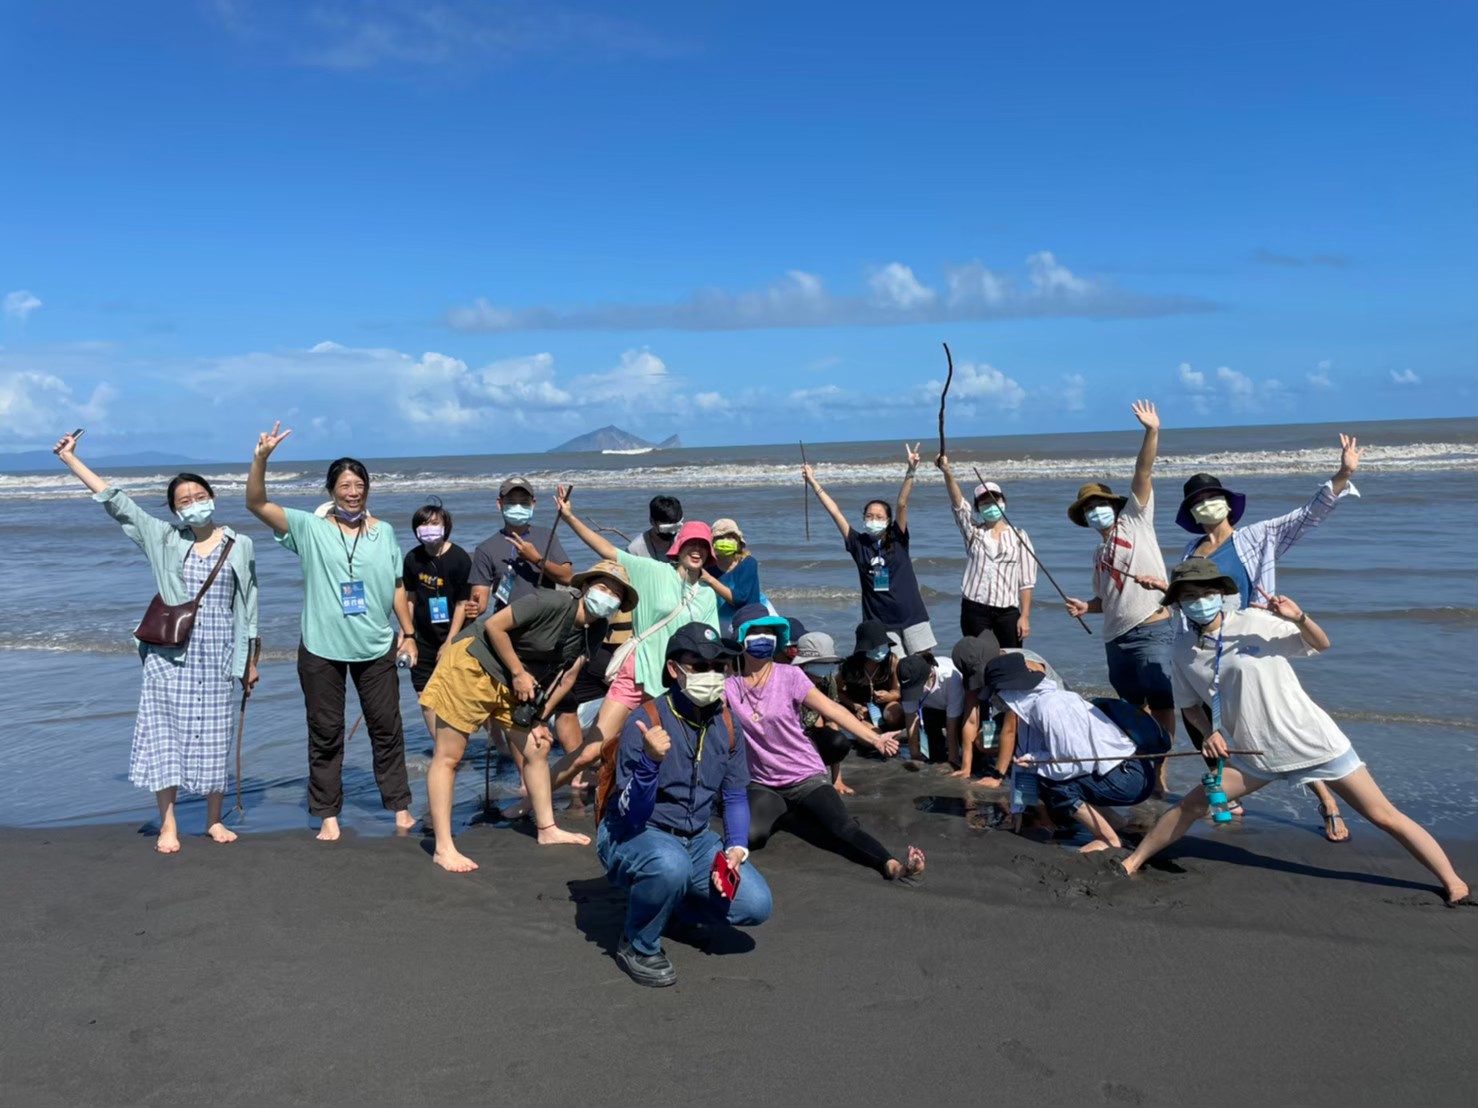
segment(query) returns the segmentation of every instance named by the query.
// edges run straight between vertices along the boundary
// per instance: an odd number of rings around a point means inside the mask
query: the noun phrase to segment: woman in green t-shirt
[[[266,460],[291,431],[272,430],[259,436],[245,491],[248,509],[273,530],[277,543],[300,557],[305,589],[297,667],[306,702],[309,733],[309,814],[322,819],[318,838],[329,842],[340,837],[346,678],[353,678],[372,746],[374,774],[385,808],[395,812],[396,827],[406,831],[414,826],[405,757],[396,660],[397,648],[413,668],[418,659],[412,617],[401,578],[402,558],[391,526],[368,513],[369,475],[362,462],[344,457],[331,464],[325,485],[334,505],[325,518],[270,502],[266,486]],[[393,611],[400,630],[398,636],[388,620]]]

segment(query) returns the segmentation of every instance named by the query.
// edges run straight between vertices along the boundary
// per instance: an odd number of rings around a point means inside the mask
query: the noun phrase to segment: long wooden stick
[[[809,487],[803,476],[803,503],[806,541],[810,543],[811,539],[809,524]],[[803,441],[799,441],[800,451],[804,467],[809,466]]]
[[[1002,518],[1016,535],[1020,547],[1029,553],[1038,567],[1065,603],[1068,599],[1066,595],[1037,555],[1034,549],[1024,540],[1020,531],[1011,523],[1003,504],[997,505],[1001,508]],[[1087,633],[1093,634],[1091,628],[1080,615],[1075,618]],[[972,467],[980,486],[986,483],[978,468]]]
[[[363,715],[362,712],[356,719],[345,740],[346,745],[353,737],[363,719]]]
[[[1092,757],[1076,758],[1032,759],[1025,768],[1035,765],[1066,764],[1080,762],[1099,762],[1113,760],[1149,760],[1178,757],[1205,757],[1200,750],[1194,751],[1170,752],[1163,754],[1140,754],[1118,757]],[[1262,750],[1228,750],[1228,755],[1263,755]]]
[[[945,433],[945,415],[946,399],[952,380],[954,371],[953,367],[952,356],[947,343],[942,343],[947,360],[948,368],[947,378],[941,393],[938,420],[939,455],[947,455]]]
[[[632,539],[627,534],[615,528],[604,527],[600,526],[587,517],[585,521],[590,528],[598,533],[607,533],[616,535],[629,543]]]
[[[536,588],[542,587],[546,576],[547,561],[561,517],[557,512],[555,519],[551,527],[548,539],[541,558],[539,576],[536,582]],[[565,490],[564,494],[567,504],[573,493],[574,487],[571,483]]]

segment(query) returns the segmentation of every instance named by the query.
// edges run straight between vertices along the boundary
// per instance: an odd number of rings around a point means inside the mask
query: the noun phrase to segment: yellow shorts
[[[420,697],[419,704],[456,729],[470,735],[489,721],[506,729],[512,727],[511,713],[516,703],[514,691],[492,679],[469,651],[471,639],[449,643]]]

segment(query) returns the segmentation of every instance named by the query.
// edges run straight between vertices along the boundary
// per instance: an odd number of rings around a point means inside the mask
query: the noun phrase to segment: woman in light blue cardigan
[[[160,831],[154,849],[167,855],[181,849],[174,804],[179,790],[207,796],[206,834],[216,843],[230,843],[238,836],[221,822],[237,680],[249,692],[257,681],[258,607],[254,546],[250,538],[213,523],[214,502],[209,482],[195,474],[180,474],[170,482],[166,500],[176,519],[170,522],[145,512],[124,492],[101,479],[75,455],[76,438],[64,436],[53,450],[148,557],[160,597],[169,605],[192,602],[225,551],[225,563],[200,602],[187,645],[179,648],[138,643],[144,677],[130,758],[130,782],[154,792],[160,813]]]

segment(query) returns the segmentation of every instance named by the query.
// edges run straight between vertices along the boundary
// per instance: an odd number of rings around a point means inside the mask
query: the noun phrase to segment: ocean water
[[[1361,424],[1353,429],[1369,447],[1356,482],[1363,496],[1349,499],[1280,562],[1279,587],[1317,616],[1334,640],[1331,651],[1298,664],[1305,687],[1341,723],[1391,799],[1447,837],[1478,833],[1477,544],[1478,419]],[[155,590],[143,556],[60,465],[56,474],[0,475],[0,527],[14,572],[0,576],[0,825],[143,822],[154,812],[152,796],[127,784],[128,755],[141,669],[129,635]],[[635,535],[645,524],[647,499],[659,492],[679,495],[689,518],[735,517],[745,529],[768,595],[784,613],[834,635],[846,651],[859,615],[856,573],[832,522],[813,500],[807,541],[797,445],[676,450],[639,456],[529,455],[365,460],[373,473],[372,505],[408,545],[410,513],[429,495],[439,495],[455,515],[454,540],[469,549],[497,529],[496,487],[509,474],[526,474],[540,490],[537,520],[550,521],[554,482],[573,483],[575,509],[587,522]],[[306,729],[294,661],[301,589],[298,565],[244,509],[244,464],[198,467],[215,483],[219,517],[257,540],[265,654],[261,684],[247,711],[244,776],[246,828],[306,827]],[[1088,596],[1093,535],[1069,523],[1064,510],[1082,482],[1096,478],[1127,489],[1139,435],[1131,432],[952,439],[949,450],[962,484],[972,482],[971,465],[1005,485],[1012,522],[1030,532],[1041,558],[1069,594]],[[1156,475],[1157,523],[1168,561],[1176,558],[1186,537],[1173,522],[1183,478],[1207,470],[1249,496],[1248,522],[1293,510],[1337,467],[1339,429],[1331,424],[1164,432]],[[946,651],[957,638],[962,549],[939,474],[926,463],[910,507],[913,557],[936,633]],[[851,516],[872,496],[895,497],[904,466],[899,443],[807,444],[822,481]],[[1079,689],[1107,691],[1102,641],[1067,618],[1045,578],[1039,581],[1031,642]],[[373,785],[362,728],[346,756],[346,821],[366,833],[390,830]],[[293,457],[290,441],[270,474],[271,494],[281,503],[308,509],[319,504],[324,462]],[[402,701],[417,812],[425,806],[424,773],[430,743],[406,677]],[[1312,801],[1277,785],[1250,804],[1251,819],[1310,826]],[[104,475],[159,512],[170,473],[139,470]],[[458,778],[458,816],[477,810],[485,768],[478,753]],[[517,780],[495,759],[494,794],[512,795]],[[1173,780],[1188,783],[1199,762],[1181,758]],[[182,809],[188,830],[200,821],[201,805],[192,801]],[[567,544],[578,567],[594,558],[571,538]],[[348,719],[358,711],[350,689]]]

